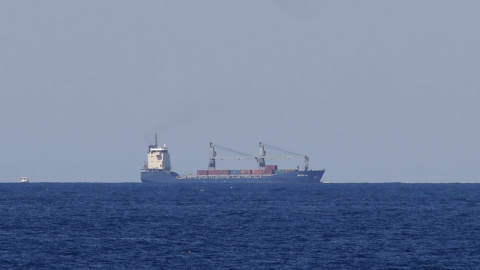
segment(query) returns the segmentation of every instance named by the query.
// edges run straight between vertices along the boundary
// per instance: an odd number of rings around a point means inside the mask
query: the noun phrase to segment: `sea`
[[[2,183],[0,187],[0,269],[480,269],[480,184],[409,184],[405,183],[313,184],[211,183],[172,183],[153,185],[137,183]]]

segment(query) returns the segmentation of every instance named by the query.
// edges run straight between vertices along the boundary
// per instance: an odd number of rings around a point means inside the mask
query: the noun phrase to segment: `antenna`
[[[155,137],[155,147],[158,148],[157,134],[156,132]]]

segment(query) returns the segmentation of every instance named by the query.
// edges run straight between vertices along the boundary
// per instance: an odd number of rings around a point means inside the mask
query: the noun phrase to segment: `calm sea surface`
[[[480,184],[338,184],[310,185],[199,183],[184,183],[153,185],[137,184],[32,183],[28,184],[0,184],[0,269],[236,269],[480,269]]]

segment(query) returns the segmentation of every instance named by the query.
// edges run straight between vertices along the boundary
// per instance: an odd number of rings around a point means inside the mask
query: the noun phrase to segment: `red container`
[[[253,170],[252,169],[251,174],[257,175],[262,174],[265,172],[262,170]]]
[[[288,173],[296,171],[297,170],[291,169],[287,169],[289,170],[284,170],[286,174],[287,173]]]
[[[217,170],[219,175],[229,175],[230,173],[230,171],[228,170]]]
[[[265,169],[267,170],[264,170],[264,174],[273,174],[273,170],[269,169],[270,170]]]
[[[251,170],[242,170],[241,169],[240,174],[244,175],[247,174],[247,175],[251,174]]]
[[[276,165],[265,165],[265,169],[266,171],[269,170],[273,170],[271,171],[276,170],[278,169],[278,166]]]
[[[210,171],[206,170],[197,170],[197,175],[208,175],[208,172]]]
[[[210,175],[219,175],[219,170],[209,170],[208,173]]]

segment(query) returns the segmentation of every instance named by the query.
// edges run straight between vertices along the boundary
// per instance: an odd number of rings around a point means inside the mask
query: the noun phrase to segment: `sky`
[[[309,154],[311,169],[326,169],[324,180],[334,183],[353,182],[422,182],[437,183],[456,182],[479,183],[480,177],[480,1],[421,0],[417,1],[322,1],[318,0],[288,1],[121,1],[16,1],[0,0],[0,182],[17,182],[26,174],[32,182],[140,182],[140,169],[157,132],[159,144],[168,144],[173,170],[179,173],[194,173],[199,169],[207,169],[210,141],[252,155],[258,155],[258,143],[263,142],[298,153]],[[255,160],[217,161],[217,169],[256,169]],[[278,164],[285,169],[303,165],[301,160],[267,160],[267,164]],[[232,153],[218,151],[219,156]],[[267,154],[278,154],[267,148]]]

